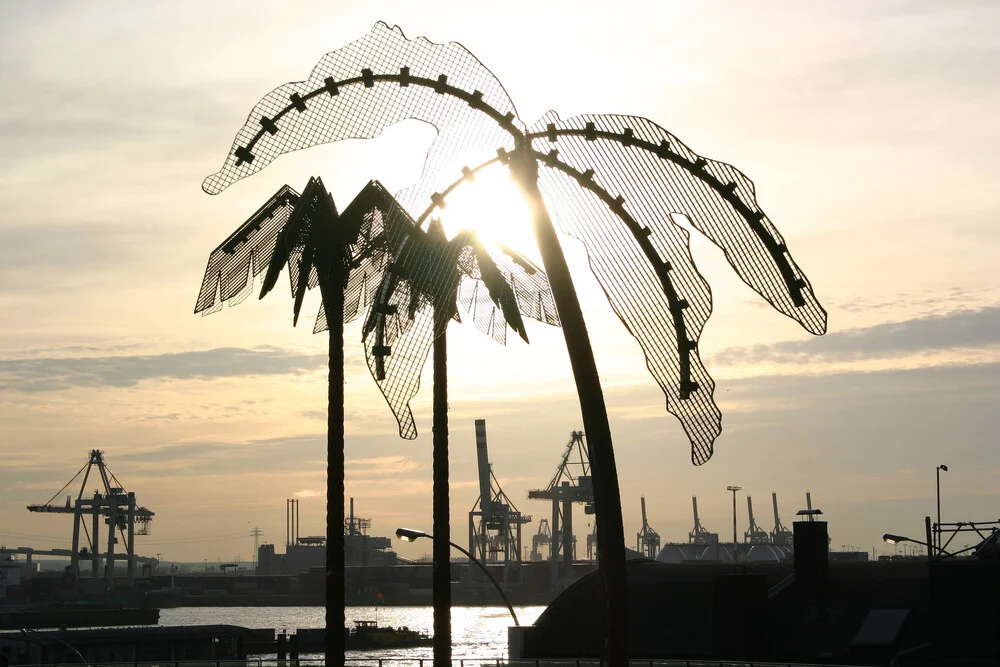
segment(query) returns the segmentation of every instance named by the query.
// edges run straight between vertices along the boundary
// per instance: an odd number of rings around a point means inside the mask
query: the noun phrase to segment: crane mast
[[[501,563],[512,566],[520,565],[522,557],[522,525],[531,522],[531,516],[521,514],[505,494],[495,476],[488,458],[486,424],[485,419],[476,419],[475,426],[480,495],[469,514],[469,552],[472,558],[489,563]],[[509,575],[505,566],[504,577]]]
[[[793,533],[783,526],[779,517],[778,505],[776,492],[772,492],[772,498],[774,518],[774,528],[770,535],[772,544],[779,546],[791,546],[793,542]]]
[[[648,558],[655,559],[659,551],[660,545],[660,536],[649,524],[647,518],[645,497],[641,496],[641,508],[642,528],[637,534],[636,550],[643,554]]]
[[[710,532],[702,525],[699,518],[697,502],[696,496],[692,496],[692,502],[694,522],[693,530],[689,534],[689,542],[693,544],[708,544]]]
[[[758,526],[755,521],[752,506],[751,496],[747,495],[747,503],[749,519],[749,523],[748,528],[744,535],[744,539],[745,543],[756,544],[765,544],[769,542],[769,534]]]

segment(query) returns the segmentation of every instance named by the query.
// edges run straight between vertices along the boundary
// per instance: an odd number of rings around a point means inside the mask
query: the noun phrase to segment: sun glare
[[[495,242],[500,243],[520,252],[533,260],[537,260],[536,244],[531,223],[529,207],[505,168],[500,166],[492,166],[477,174],[475,181],[456,188],[447,198],[446,207],[435,212],[441,220],[449,238],[466,228],[475,231],[484,243]]]

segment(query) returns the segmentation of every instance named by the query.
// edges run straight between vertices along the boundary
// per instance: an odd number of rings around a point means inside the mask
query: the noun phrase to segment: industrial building
[[[286,541],[284,553],[277,553],[273,543],[265,543],[258,546],[256,573],[263,575],[295,575],[305,573],[315,568],[324,568],[326,555],[326,536],[299,536],[299,499],[286,499]],[[354,498],[350,498],[350,511],[344,522],[345,550],[345,565],[349,567],[383,567],[396,565],[401,562],[396,553],[391,550],[391,539],[387,537],[370,535],[371,519],[356,516]]]

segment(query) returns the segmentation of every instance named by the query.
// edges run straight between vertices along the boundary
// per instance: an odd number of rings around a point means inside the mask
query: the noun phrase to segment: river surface
[[[228,624],[252,628],[265,628],[291,632],[300,628],[324,628],[324,607],[304,606],[300,607],[186,607],[161,609],[159,625],[166,626]],[[507,657],[507,629],[513,622],[507,607],[455,607],[451,610],[453,659],[483,658],[492,660]],[[349,627],[357,620],[376,620],[380,625],[403,626],[433,634],[433,612],[431,607],[402,607],[380,606],[377,610],[373,607],[346,607],[345,616]],[[419,659],[433,657],[432,646],[406,649],[382,650],[377,651],[378,657]],[[543,606],[514,607],[521,625],[531,625],[546,607]],[[372,652],[352,651],[346,657],[358,659],[373,655]]]

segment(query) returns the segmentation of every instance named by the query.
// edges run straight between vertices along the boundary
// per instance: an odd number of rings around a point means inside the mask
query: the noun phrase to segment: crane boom
[[[491,518],[492,512],[492,497],[490,471],[487,446],[486,423],[485,419],[475,419],[475,427],[480,493],[480,503],[483,518],[487,520]]]

